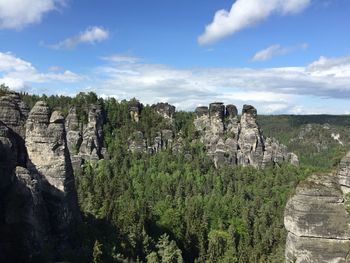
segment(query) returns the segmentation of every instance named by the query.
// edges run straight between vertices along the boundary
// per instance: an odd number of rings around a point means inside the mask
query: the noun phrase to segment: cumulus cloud
[[[259,51],[253,56],[252,61],[256,62],[259,61],[264,61],[272,59],[273,57],[285,55],[292,52],[299,50],[304,50],[308,48],[308,44],[305,43],[294,47],[284,47],[280,45],[273,45],[266,48],[260,51]]]
[[[107,40],[109,37],[109,31],[105,29],[102,27],[96,26],[92,26],[94,27],[88,27],[85,31],[81,32],[75,36],[71,37],[59,42],[59,43],[52,45],[47,46],[54,49],[62,49],[60,48],[68,49],[72,49],[76,47],[77,45],[82,44],[93,44]]]
[[[241,30],[255,25],[263,21],[273,14],[284,15],[289,15],[296,14],[307,8],[310,4],[312,0],[236,0],[229,11],[223,9],[216,12],[212,22],[206,26],[205,31],[198,39],[199,44],[203,45],[213,43],[221,39],[234,34]]]
[[[38,23],[42,20],[43,16],[51,11],[57,10],[65,4],[65,0],[0,0],[0,29],[21,29],[28,25]]]
[[[4,83],[14,90],[20,90],[31,84],[36,83],[60,82],[69,83],[75,83],[83,79],[82,77],[68,70],[63,71],[59,73],[51,73],[53,72],[45,73],[39,72],[31,63],[21,59],[10,53],[4,53],[0,52],[0,83]]]

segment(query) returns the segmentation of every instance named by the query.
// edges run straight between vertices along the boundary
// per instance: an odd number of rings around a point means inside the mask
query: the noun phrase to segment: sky
[[[14,90],[38,94],[55,94],[72,96],[80,92],[95,91],[101,98],[114,97],[119,100],[136,98],[145,104],[168,102],[176,106],[178,110],[192,110],[196,107],[219,101],[228,104],[235,104],[239,109],[244,104],[253,104],[260,114],[350,114],[350,0],[342,0],[146,0],[0,0],[0,81]]]

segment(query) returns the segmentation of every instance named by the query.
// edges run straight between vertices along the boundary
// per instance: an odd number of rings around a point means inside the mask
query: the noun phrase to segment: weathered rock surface
[[[198,107],[195,112],[196,116],[194,123],[195,127],[200,134],[200,141],[205,144],[209,156],[213,158],[216,167],[224,165],[235,165],[252,166],[258,168],[263,168],[269,165],[274,165],[282,163],[284,161],[289,161],[294,165],[298,165],[299,161],[296,155],[288,152],[285,146],[278,143],[276,140],[268,138],[265,140],[256,121],[257,111],[252,105],[244,105],[240,121],[238,120],[237,109],[234,105],[227,105],[226,107],[220,102],[211,103],[209,107]],[[226,115],[226,120],[223,119]]]
[[[0,97],[0,120],[4,123],[10,128],[22,137],[26,136],[25,135],[25,123],[28,116],[29,110],[28,106],[20,100],[19,94],[15,93],[10,94],[2,97]]]
[[[172,105],[168,103],[158,103],[154,105],[151,107],[155,109],[156,113],[157,112],[164,118],[169,121],[172,122],[174,114],[175,114],[175,106]]]
[[[128,138],[129,144],[129,150],[134,153],[145,153],[154,154],[160,151],[170,149],[174,152],[179,152],[182,147],[181,142],[180,135],[175,142],[175,135],[173,131],[169,129],[160,129],[156,134],[154,139],[145,138],[144,134],[140,131],[136,131]],[[173,126],[173,117],[175,113],[175,106],[171,105],[167,103],[159,103],[151,106],[154,111],[155,111],[166,120],[169,127]],[[140,115],[141,110],[143,106],[137,101],[130,101],[129,104],[129,110],[131,117],[133,121],[138,122]]]
[[[288,262],[349,262],[350,244],[350,218],[346,210],[343,193],[339,184],[337,176],[330,174],[326,175],[313,175],[298,186],[294,195],[287,203],[285,211],[284,223],[288,233],[286,244],[285,261]]]
[[[338,174],[339,182],[342,188],[342,189],[345,193],[349,193],[350,191],[350,152],[348,152],[342,159],[339,165]]]
[[[69,113],[66,118],[65,123],[65,127],[67,134],[67,144],[69,151],[74,171],[79,171],[81,166],[84,161],[97,161],[105,157],[104,154],[106,155],[106,151],[103,147],[103,133],[104,115],[102,109],[99,105],[90,105],[88,113],[88,121],[86,125],[79,122],[76,110],[74,107],[70,109]]]
[[[52,253],[59,254],[65,249],[70,247],[70,242],[74,235],[77,223],[81,219],[77,201],[71,164],[67,144],[63,117],[61,113],[56,111],[51,114],[50,110],[45,102],[37,102],[29,115],[25,112],[27,108],[19,99],[18,95],[10,95],[1,101],[6,103],[7,109],[1,108],[0,121],[0,262],[6,262],[10,259],[16,262],[30,262],[34,256],[42,253],[45,247],[52,247]],[[8,113],[13,113],[14,120],[9,119]],[[24,140],[24,130],[26,139]]]

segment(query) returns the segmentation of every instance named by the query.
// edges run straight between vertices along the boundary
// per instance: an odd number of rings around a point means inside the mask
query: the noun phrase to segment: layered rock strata
[[[285,210],[284,223],[288,233],[286,242],[285,261],[287,263],[295,262],[300,263],[321,263],[332,262],[341,263],[350,262],[350,218],[347,212],[344,196],[340,186],[338,176],[331,174],[325,175],[313,175],[298,186],[294,195],[288,202]]]
[[[237,114],[237,108],[233,105],[227,105],[226,108],[222,102],[211,103],[209,107],[199,107],[195,110],[196,116],[193,124],[200,135],[200,141],[205,144],[208,155],[213,158],[215,166],[219,167],[223,165],[235,165],[252,166],[256,168],[263,168],[269,165],[276,165],[288,160],[294,165],[298,165],[299,161],[296,155],[288,152],[285,146],[280,144],[274,139],[264,138],[260,129],[256,121],[257,111],[252,105],[243,105],[242,115],[239,122]]]

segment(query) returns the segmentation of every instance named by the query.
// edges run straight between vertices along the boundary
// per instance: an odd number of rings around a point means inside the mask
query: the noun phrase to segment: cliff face
[[[286,147],[278,143],[276,140],[268,138],[265,140],[256,121],[257,111],[252,105],[244,105],[240,122],[237,116],[237,108],[233,105],[227,105],[225,109],[223,103],[211,103],[209,107],[198,107],[196,110],[196,118],[194,122],[195,127],[200,135],[200,139],[205,145],[209,156],[213,158],[216,168],[226,164],[233,165],[241,165],[246,166],[250,165],[257,168],[263,168],[268,165],[274,165],[282,163],[284,161],[290,161],[294,166],[299,164],[297,156],[292,153],[288,153]]]
[[[285,262],[350,262],[350,217],[347,211],[345,200],[345,193],[349,191],[349,187],[346,182],[348,178],[349,164],[349,153],[343,159],[337,174],[319,175],[314,175],[303,182],[297,187],[296,192],[286,205],[284,223],[288,233],[286,244]]]
[[[0,117],[0,227],[0,262],[10,258],[19,262],[27,262],[32,260],[34,256],[40,254],[44,248],[51,247],[53,256],[58,255],[66,249],[71,248],[71,242],[74,238],[76,225],[81,219],[76,196],[72,166],[67,146],[64,118],[60,112],[51,112],[46,102],[37,102],[28,115],[27,108],[19,99],[18,95],[12,94],[1,98]],[[12,120],[10,115],[15,116]]]

